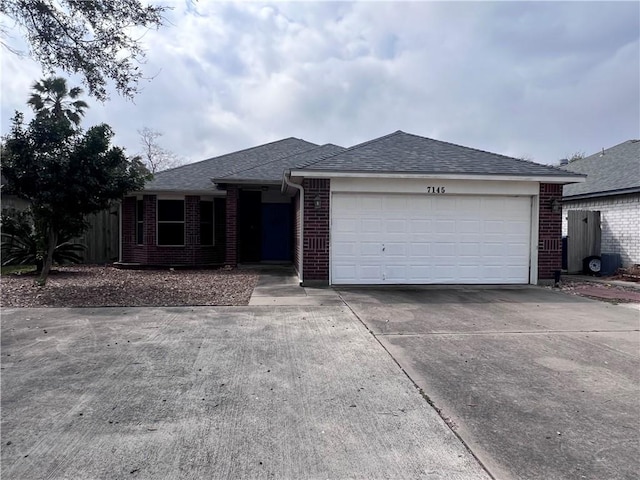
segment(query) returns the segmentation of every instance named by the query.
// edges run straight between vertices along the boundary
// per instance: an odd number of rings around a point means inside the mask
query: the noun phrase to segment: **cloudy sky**
[[[139,150],[138,130],[147,127],[163,132],[162,145],[190,162],[292,136],[320,144],[332,142],[346,147],[398,130],[548,164],[579,151],[591,154],[640,135],[640,2],[367,2],[225,3],[202,0],[195,3],[179,1],[160,2],[172,6],[166,28],[143,35],[148,57],[143,71],[152,79],[143,83],[144,90],[131,102],[114,94],[105,105],[91,99],[84,126],[106,121],[117,131],[116,142],[132,154]],[[1,51],[1,131],[6,134],[14,109],[25,110],[30,84],[42,75],[37,63]],[[20,45],[17,32],[12,45]]]

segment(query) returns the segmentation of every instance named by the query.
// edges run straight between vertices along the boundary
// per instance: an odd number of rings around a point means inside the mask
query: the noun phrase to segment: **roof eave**
[[[397,178],[430,179],[473,180],[523,181],[547,183],[567,184],[570,183],[581,183],[586,180],[586,176],[574,174],[564,175],[523,175],[501,174],[467,174],[445,173],[421,173],[399,172],[373,172],[351,171],[315,170],[292,169],[290,173],[291,177],[322,178]]]
[[[563,201],[568,201],[603,197],[623,195],[627,194],[640,193],[640,187],[634,187],[630,188],[604,191],[596,192],[590,192],[572,195],[563,195]]]
[[[190,195],[223,196],[227,195],[225,191],[213,188],[210,190],[205,190],[201,189],[197,190],[183,189],[153,189],[137,191],[128,193],[127,196],[138,195]]]
[[[218,185],[223,184],[253,185],[280,185],[282,181],[280,180],[270,180],[248,179],[239,179],[217,178],[213,178],[212,180],[214,184]]]

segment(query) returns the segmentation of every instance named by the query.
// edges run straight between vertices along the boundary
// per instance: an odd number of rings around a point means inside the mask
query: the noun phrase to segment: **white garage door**
[[[331,218],[331,284],[529,284],[531,209],[531,197],[495,196],[468,196],[393,194],[336,193],[332,195]]]

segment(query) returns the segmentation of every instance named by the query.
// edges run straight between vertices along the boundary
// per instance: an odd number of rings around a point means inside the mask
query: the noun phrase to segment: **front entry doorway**
[[[292,215],[291,204],[288,198],[273,195],[273,191],[268,193],[257,190],[243,190],[240,192],[238,217],[239,249],[239,262],[244,263],[273,262],[290,262],[292,258]]]

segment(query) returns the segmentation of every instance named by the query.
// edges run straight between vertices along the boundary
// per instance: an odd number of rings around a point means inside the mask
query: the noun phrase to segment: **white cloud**
[[[578,149],[590,153],[640,135],[640,48],[638,39],[640,7],[637,3],[506,3],[357,2],[353,3],[234,3],[200,2],[177,4],[169,16],[172,25],[144,36],[149,58],[144,71],[154,77],[132,104],[115,96],[105,105],[94,104],[86,122],[106,121],[116,129],[117,141],[134,151],[137,147],[137,129],[146,126],[162,131],[164,146],[193,161],[293,135],[318,143],[330,142],[347,146],[401,129],[414,133],[500,153],[532,156],[536,161],[551,162]],[[2,54],[3,126],[13,108],[22,108],[38,69]]]

